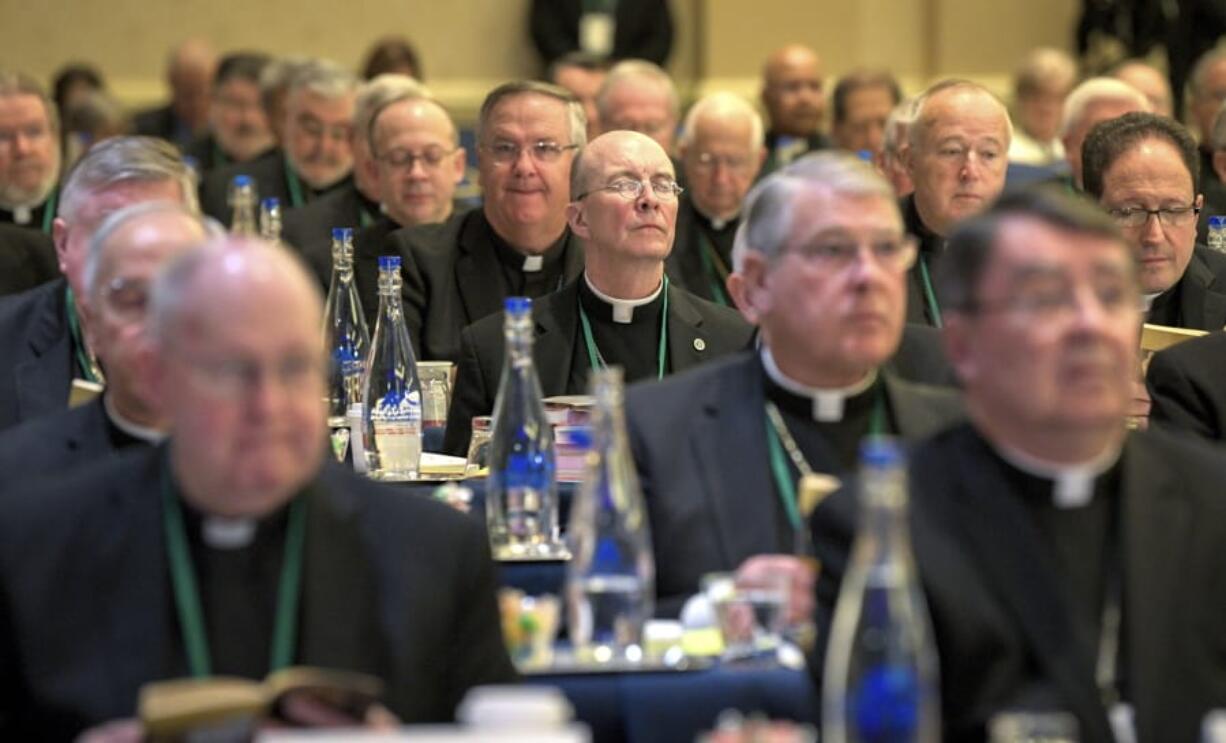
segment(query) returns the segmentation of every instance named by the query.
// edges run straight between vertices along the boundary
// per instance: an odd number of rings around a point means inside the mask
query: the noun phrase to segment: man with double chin
[[[535,329],[534,358],[544,395],[586,394],[589,371],[601,365],[623,366],[626,383],[665,377],[747,346],[752,331],[735,311],[710,303],[668,283],[663,265],[672,248],[679,190],[671,161],[657,142],[638,132],[614,131],[596,138],[575,161],[571,179],[572,202],[566,207],[570,230],[584,242],[584,272],[579,278],[536,303],[533,314]],[[467,449],[471,417],[492,412],[504,361],[503,316],[499,313],[469,327],[462,333],[460,360],[444,446],[447,452],[463,452]]]

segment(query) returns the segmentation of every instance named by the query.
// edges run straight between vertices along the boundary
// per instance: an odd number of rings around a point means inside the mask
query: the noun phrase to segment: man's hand
[[[811,621],[815,610],[814,588],[817,576],[817,566],[813,561],[791,555],[772,554],[753,556],[742,563],[736,571],[735,578],[738,589],[749,586],[761,586],[766,584],[781,585],[785,593],[785,620],[789,626]]]

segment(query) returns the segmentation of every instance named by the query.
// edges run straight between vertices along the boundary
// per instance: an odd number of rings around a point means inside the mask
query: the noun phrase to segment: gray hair
[[[1121,80],[1108,77],[1094,77],[1082,82],[1069,94],[1065,101],[1060,131],[1060,137],[1066,137],[1081,126],[1088,109],[1094,104],[1106,101],[1134,103],[1142,111],[1150,111],[1149,101],[1141,92]]]
[[[960,91],[978,93],[996,103],[1005,122],[1007,141],[1002,144],[1007,148],[1013,138],[1013,126],[1007,109],[997,96],[984,86],[968,80],[952,78],[940,81],[929,87],[915,99],[912,110],[912,120],[908,127],[908,146],[920,150],[932,124],[931,118],[925,114],[930,101],[940,95],[950,91]]]
[[[1219,108],[1215,116],[1212,130],[1210,136],[1210,145],[1214,151],[1226,150],[1226,101]]]
[[[1077,63],[1066,51],[1048,47],[1041,47],[1033,50],[1024,57],[1014,75],[1014,90],[1016,98],[1023,98],[1044,92],[1054,81],[1063,90],[1067,90],[1077,79]]]
[[[758,252],[771,262],[778,257],[792,235],[795,214],[794,201],[799,194],[815,189],[822,189],[841,196],[882,198],[897,210],[896,197],[889,183],[870,165],[849,153],[824,151],[805,156],[770,175],[755,186],[746,197],[745,222],[747,226],[744,249]]]
[[[287,93],[291,83],[299,71],[308,61],[307,57],[293,56],[273,60],[266,65],[261,73],[259,81],[261,104],[267,114],[271,116],[278,101]]]
[[[58,216],[71,224],[78,221],[79,213],[86,200],[98,193],[123,183],[151,183],[169,181],[179,184],[185,207],[194,214],[199,210],[193,175],[174,146],[163,140],[144,136],[123,136],[105,140],[94,145],[76,164],[69,173],[61,191]]]
[[[176,215],[201,229],[204,241],[224,234],[221,226],[212,219],[205,218],[177,203],[165,201],[154,201],[134,204],[123,208],[108,215],[93,233],[89,241],[84,269],[84,283],[91,297],[96,296],[101,287],[97,285],[102,264],[109,253],[109,249],[113,236],[130,223],[152,215]]]
[[[564,88],[548,83],[524,80],[505,83],[497,87],[487,95],[481,106],[475,133],[477,142],[482,143],[491,118],[497,106],[506,99],[520,95],[538,95],[557,100],[565,105],[569,126],[570,144],[578,145],[580,149],[586,145],[586,118],[582,105],[574,95]]]
[[[750,132],[749,147],[756,150],[762,146],[764,126],[760,114],[750,103],[740,96],[727,92],[717,92],[705,96],[691,106],[687,113],[678,143],[680,147],[688,147],[693,139],[696,126],[702,116],[741,116],[750,122]]]
[[[354,131],[366,139],[374,153],[376,123],[382,112],[392,105],[405,101],[429,101],[442,108],[433,98],[428,88],[413,78],[401,74],[385,73],[375,77],[361,87],[355,102]],[[451,131],[451,142],[458,145],[458,134],[452,122]]]
[[[628,59],[615,64],[609,71],[597,94],[596,105],[602,121],[609,117],[608,99],[614,89],[623,85],[629,85],[635,87],[653,83],[663,88],[667,94],[670,113],[676,119],[680,114],[680,97],[670,75],[660,66],[648,61],[639,59]]]
[[[329,60],[323,59],[307,59],[294,68],[289,80],[287,92],[290,97],[301,92],[308,92],[329,100],[333,100],[345,97],[354,93],[358,86],[358,80],[352,72]]]
[[[59,132],[59,120],[56,106],[40,83],[29,75],[18,71],[0,69],[0,97],[9,96],[28,95],[37,97],[41,102],[47,118],[49,125],[53,132]]]
[[[903,100],[892,109],[884,125],[882,148],[887,157],[895,159],[899,158],[901,151],[901,146],[907,136],[907,131],[914,119],[914,110],[915,100],[909,98]]]

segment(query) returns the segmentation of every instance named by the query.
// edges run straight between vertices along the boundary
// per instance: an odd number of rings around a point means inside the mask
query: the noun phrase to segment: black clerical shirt
[[[516,250],[490,227],[490,236],[500,269],[499,274],[505,291],[505,296],[522,296],[537,298],[560,289],[565,280],[564,265],[567,231],[563,231],[562,235],[540,256],[528,256]]]
[[[35,230],[43,230],[44,225],[50,226],[50,220],[54,218],[54,213],[49,216],[45,213],[49,205],[54,208],[51,196],[50,196],[41,203],[27,210],[11,210],[0,206],[0,223],[13,224],[22,227]],[[59,190],[53,190],[51,195],[57,196]],[[48,229],[46,234],[51,234]]]
[[[579,280],[579,301],[589,321],[596,351],[606,364],[622,366],[625,384],[647,379],[656,379],[658,375],[664,293],[663,288],[651,302],[634,307],[629,323],[615,322],[613,306],[597,296],[590,288],[585,277]],[[577,323],[579,336],[575,345],[575,357],[568,385],[570,389],[586,390],[591,365],[589,351],[581,321]],[[668,373],[668,354],[666,349],[664,373]]]
[[[1182,277],[1174,285],[1154,298],[1146,317],[1145,322],[1170,327],[1187,327],[1183,317],[1181,296],[1184,281]]]

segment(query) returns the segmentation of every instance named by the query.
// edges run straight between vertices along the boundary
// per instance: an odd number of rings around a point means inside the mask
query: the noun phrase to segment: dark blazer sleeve
[[[1152,403],[1150,418],[1153,423],[1189,432],[1205,438],[1218,440],[1222,438],[1222,410],[1216,403],[1211,390],[1203,388],[1189,371],[1188,350],[1177,347],[1154,354],[1149,365],[1146,381]]]
[[[459,456],[465,456],[471,437],[471,420],[474,416],[491,414],[496,390],[487,385],[486,375],[483,371],[478,342],[475,336],[478,327],[485,323],[480,322],[465,329],[461,334],[460,357],[457,367],[455,383],[446,426],[443,449],[444,453]]]

